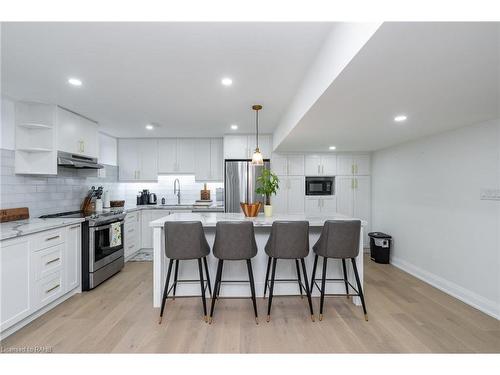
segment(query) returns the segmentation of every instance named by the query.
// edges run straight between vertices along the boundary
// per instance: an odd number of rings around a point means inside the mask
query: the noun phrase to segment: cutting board
[[[26,206],[21,208],[3,209],[0,210],[0,221],[1,223],[19,220],[28,219],[29,219],[29,210]]]

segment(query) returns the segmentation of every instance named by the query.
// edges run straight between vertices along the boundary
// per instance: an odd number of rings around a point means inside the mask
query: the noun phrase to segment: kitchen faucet
[[[177,177],[174,181],[174,195],[177,195],[177,204],[180,205],[181,201],[180,183],[179,179]]]

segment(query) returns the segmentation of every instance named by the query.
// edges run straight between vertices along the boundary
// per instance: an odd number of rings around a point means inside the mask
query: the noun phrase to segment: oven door
[[[112,223],[100,226],[89,228],[89,271],[94,272],[104,266],[124,255],[124,239],[123,235],[124,231],[124,220],[117,222],[119,224]]]

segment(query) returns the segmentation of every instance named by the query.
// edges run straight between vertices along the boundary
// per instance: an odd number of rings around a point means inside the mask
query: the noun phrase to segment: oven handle
[[[120,221],[114,222],[106,225],[95,227],[90,227],[90,230],[94,232],[101,230],[110,228],[111,226],[111,224],[119,223],[122,224],[124,223],[124,220],[122,220]]]

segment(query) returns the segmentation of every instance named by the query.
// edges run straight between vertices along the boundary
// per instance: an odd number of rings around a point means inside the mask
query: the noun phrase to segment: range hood
[[[59,151],[57,157],[57,162],[58,166],[73,168],[80,169],[101,169],[105,167],[98,163],[96,158],[92,158],[75,154],[64,152]]]

